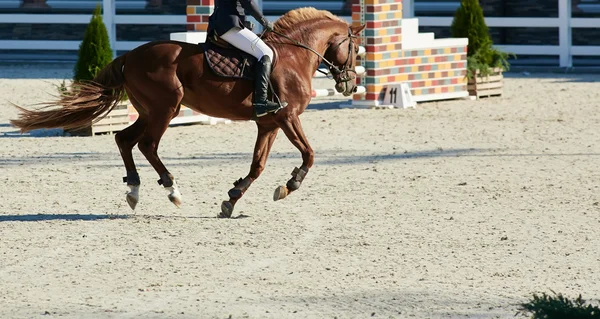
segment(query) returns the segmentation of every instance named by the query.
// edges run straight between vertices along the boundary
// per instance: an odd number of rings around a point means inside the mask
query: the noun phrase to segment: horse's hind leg
[[[292,144],[298,148],[302,155],[303,162],[300,168],[295,168],[292,173],[292,178],[287,182],[286,186],[280,186],[275,190],[273,198],[276,201],[285,198],[292,192],[298,189],[312,166],[314,162],[314,153],[304,133],[299,119],[297,115],[292,113],[283,113],[275,115],[275,120],[276,122],[284,132]]]
[[[235,204],[243,195],[250,186],[254,180],[258,178],[264,169],[268,155],[275,139],[279,128],[275,125],[271,125],[267,126],[259,124],[258,127],[258,133],[254,151],[253,159],[249,173],[246,177],[235,182],[233,187],[228,193],[230,199],[227,201],[223,201],[221,208],[221,212],[218,217],[223,218],[227,218],[231,217]]]
[[[146,127],[146,123],[143,118],[138,118],[134,124],[119,132],[114,136],[126,169],[126,176],[124,180],[130,188],[130,190],[127,195],[126,199],[131,209],[135,209],[136,206],[139,200],[139,195],[140,179],[133,159],[132,152],[133,147],[136,145],[142,136]]]
[[[131,209],[135,209],[136,206],[139,200],[140,179],[133,159],[132,150],[141,138],[146,128],[147,123],[144,118],[140,116],[132,125],[119,132],[115,136],[115,140],[124,163],[126,170],[126,177],[124,177],[123,182],[126,182],[130,189],[126,197],[126,199]],[[129,100],[136,109],[141,109],[140,103],[129,92]]]
[[[158,156],[158,148],[160,140],[168,127],[173,116],[178,108],[178,104],[165,110],[156,109],[154,113],[150,115],[148,119],[149,123],[145,131],[138,144],[138,147],[148,161],[159,175],[159,184],[163,185],[169,193],[168,199],[178,207],[180,207],[182,199],[173,176],[166,168]]]

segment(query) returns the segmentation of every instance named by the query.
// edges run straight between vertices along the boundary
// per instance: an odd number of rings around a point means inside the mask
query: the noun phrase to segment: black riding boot
[[[275,112],[287,105],[287,103],[283,102],[281,104],[267,100],[269,79],[271,74],[271,62],[269,56],[265,55],[256,63],[255,70],[256,71],[254,99],[254,107],[255,115],[257,118],[265,115],[271,112]]]

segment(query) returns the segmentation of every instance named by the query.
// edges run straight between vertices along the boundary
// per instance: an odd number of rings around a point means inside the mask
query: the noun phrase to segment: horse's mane
[[[275,30],[280,32],[285,33],[289,32],[297,28],[297,24],[305,21],[317,19],[327,19],[340,22],[347,23],[347,22],[338,17],[334,15],[330,12],[325,10],[319,10],[312,7],[304,7],[289,11],[282,16],[277,20],[273,24]]]

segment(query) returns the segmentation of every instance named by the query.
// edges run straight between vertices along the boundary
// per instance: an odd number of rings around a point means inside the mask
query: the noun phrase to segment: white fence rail
[[[510,27],[559,28],[559,45],[497,45],[499,49],[512,52],[518,55],[547,55],[560,56],[560,67],[572,67],[572,56],[600,56],[600,46],[572,46],[571,28],[600,28],[600,18],[572,18],[571,11],[571,0],[557,0],[559,4],[559,16],[555,18],[530,18],[490,17],[486,18],[486,22],[489,27]],[[186,25],[186,15],[115,15],[115,9],[114,0],[103,0],[104,14],[103,18],[108,30],[111,44],[114,50],[124,51],[133,49],[146,41],[116,41],[116,24],[153,24]],[[0,23],[28,23],[51,24],[69,23],[76,24],[87,24],[92,16],[88,14],[0,14]],[[39,40],[0,40],[0,49],[27,50],[77,50],[81,41]],[[452,17],[418,17],[420,26],[438,26],[447,27],[452,23]],[[404,18],[414,17],[414,0],[404,0]],[[277,17],[267,17],[272,20]],[[350,17],[344,17],[349,21]]]
[[[186,15],[112,15],[103,14],[103,20],[107,28],[113,51],[127,51],[147,42],[145,41],[116,41],[116,24],[151,24],[174,25],[186,25]],[[76,24],[88,24],[91,18],[91,14],[0,14],[0,23],[21,23],[44,24],[61,24],[65,23]],[[68,41],[64,40],[0,40],[0,49],[19,50],[78,50],[81,41],[73,40]]]
[[[486,24],[490,27],[520,27],[559,28],[559,45],[497,45],[498,49],[514,53],[518,55],[551,55],[560,56],[559,61],[560,67],[572,67],[572,60],[573,56],[600,56],[600,46],[572,46],[572,28],[600,28],[600,18],[573,18],[571,10],[572,6],[572,0],[554,0],[558,2],[559,16],[555,18],[525,18],[503,17],[491,17],[485,18]],[[452,21],[452,17],[427,17],[419,16],[419,26],[437,26],[446,27],[451,25]],[[403,14],[405,18],[409,18],[414,17],[414,0],[403,0],[403,6],[405,10]]]
[[[559,28],[559,45],[496,45],[500,49],[518,54],[543,55],[553,55],[560,56],[560,67],[572,67],[572,55],[583,56],[600,56],[600,46],[575,46],[571,44],[571,28],[600,28],[600,18],[571,18],[567,25],[562,24],[561,18],[486,18],[486,24],[490,27],[536,27],[545,28],[552,27]],[[451,24],[453,18],[441,17],[419,17],[419,24],[422,26],[440,26],[444,27]]]

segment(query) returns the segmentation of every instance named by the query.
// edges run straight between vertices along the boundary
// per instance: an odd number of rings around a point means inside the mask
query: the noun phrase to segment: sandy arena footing
[[[0,318],[473,318],[514,318],[518,305],[534,293],[555,291],[598,301],[600,297],[600,167],[600,84],[595,75],[506,74],[504,96],[476,101],[460,100],[419,104],[416,109],[398,110],[337,109],[340,98],[314,104],[300,117],[317,159],[301,188],[283,201],[272,202],[272,192],[287,181],[294,167],[301,165],[300,155],[283,134],[279,134],[263,174],[235,207],[234,219],[215,219],[232,183],[249,171],[256,131],[253,121],[213,126],[196,125],[168,128],[158,153],[178,181],[184,202],[180,210],[168,201],[167,194],[155,181],[159,178],[136,148],[134,154],[142,182],[138,207],[132,214],[125,200],[126,186],[120,181],[125,172],[113,136],[78,137],[20,136],[7,122],[17,114],[9,102],[27,106],[48,99],[63,78],[71,78],[71,65],[40,65],[0,66],[0,305]]]

